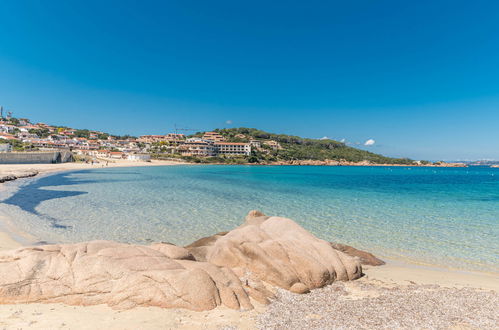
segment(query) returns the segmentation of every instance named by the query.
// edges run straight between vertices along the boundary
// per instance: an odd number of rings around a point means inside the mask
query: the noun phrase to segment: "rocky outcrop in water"
[[[352,280],[362,276],[360,261],[334,249],[328,242],[318,239],[290,219],[275,217],[268,217],[257,211],[251,211],[242,226],[230,231],[199,240],[184,248],[166,243],[156,243],[149,246],[125,244],[107,241],[96,241],[73,244],[48,245],[22,248],[0,253],[0,303],[58,302],[74,305],[108,304],[113,307],[123,309],[139,306],[155,306],[167,308],[185,308],[193,310],[209,310],[221,305],[235,309],[249,309],[253,307],[250,298],[265,304],[273,295],[271,286],[277,286],[300,294],[330,284],[337,280]]]
[[[36,176],[39,172],[35,170],[28,170],[26,171],[22,171],[8,172],[0,173],[0,183],[3,183],[8,181],[12,181],[20,178],[24,178]]]

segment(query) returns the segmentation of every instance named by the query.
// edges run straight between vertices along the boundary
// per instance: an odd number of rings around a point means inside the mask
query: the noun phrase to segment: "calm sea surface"
[[[46,241],[57,242],[71,242],[95,239],[106,239],[139,243],[158,241],[186,244],[198,238],[233,228],[240,224],[248,211],[258,209],[269,215],[290,217],[324,240],[340,242],[369,250],[385,257],[441,265],[468,270],[481,270],[499,272],[499,169],[483,168],[330,167],[296,166],[269,167],[261,166],[167,166],[162,167],[112,168],[58,174],[37,179],[10,183],[2,194],[0,208],[12,218],[19,229]]]

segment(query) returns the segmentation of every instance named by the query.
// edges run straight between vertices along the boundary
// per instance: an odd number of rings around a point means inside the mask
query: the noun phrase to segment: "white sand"
[[[21,245],[10,237],[10,236],[3,232],[0,232],[0,250],[7,250],[14,249],[20,246]]]
[[[363,270],[366,275],[365,280],[376,283],[394,285],[399,285],[422,284],[420,285],[433,284],[444,287],[457,288],[469,287],[478,289],[491,290],[499,292],[499,274],[460,271],[441,268],[391,262],[387,262],[387,264],[379,267],[368,266],[364,266]]]
[[[106,166],[104,161],[100,163],[90,164],[79,162],[55,164],[0,164],[0,175],[33,170],[39,171],[41,173],[45,173],[86,169],[93,169],[105,167],[133,167],[152,166],[165,166],[170,165],[189,164],[187,163],[169,161],[153,160],[150,162],[143,162],[124,160],[109,160],[108,165]]]
[[[255,329],[255,316],[263,311],[264,307],[260,305],[253,310],[242,312],[220,307],[214,310],[205,312],[195,312],[187,310],[173,309],[163,309],[155,307],[140,307],[129,310],[121,311],[114,310],[104,305],[81,307],[83,306],[70,306],[59,304],[26,304],[24,305],[0,305],[0,329],[122,329],[209,329],[218,329],[222,327],[232,327],[242,329]]]

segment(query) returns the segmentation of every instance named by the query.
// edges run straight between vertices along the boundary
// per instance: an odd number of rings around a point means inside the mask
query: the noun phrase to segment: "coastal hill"
[[[204,162],[237,163],[241,162],[256,163],[266,163],[302,161],[325,161],[327,160],[360,163],[358,162],[367,162],[373,164],[390,164],[415,165],[416,162],[407,158],[393,158],[348,146],[344,143],[329,139],[312,139],[289,135],[271,133],[253,128],[234,128],[216,129],[213,131],[220,134],[228,142],[234,142],[249,143],[252,145],[251,154],[247,156],[225,158],[221,157],[210,157],[199,159],[192,157],[184,157],[184,159],[199,162]],[[198,132],[191,137],[202,137],[206,132]]]
[[[311,139],[291,135],[270,133],[254,128],[232,128],[216,129],[210,132],[198,132],[189,136],[175,132],[162,135],[144,135],[137,137],[127,135],[119,136],[99,131],[84,129],[78,129],[41,123],[32,124],[28,118],[0,118],[0,152],[24,152],[69,150],[80,159],[123,159],[147,161],[151,159],[181,160],[193,163],[238,164],[286,165],[383,165],[464,166],[464,164],[450,164],[442,162],[415,161],[407,158],[392,158],[350,146],[342,142],[330,139]],[[5,155],[10,159],[13,155]]]

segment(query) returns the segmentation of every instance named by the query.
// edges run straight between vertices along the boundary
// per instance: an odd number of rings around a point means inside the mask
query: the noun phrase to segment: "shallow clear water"
[[[177,244],[186,244],[198,238],[233,228],[240,224],[248,210],[258,209],[267,214],[290,217],[322,239],[354,245],[390,258],[398,258],[471,270],[499,271],[499,169],[483,168],[332,167],[297,166],[169,166],[161,167],[116,168],[66,173],[16,183],[22,188],[2,201],[1,209],[14,218],[18,228],[46,241],[67,242],[95,239],[108,239],[128,242],[145,243],[152,241],[165,241]]]

